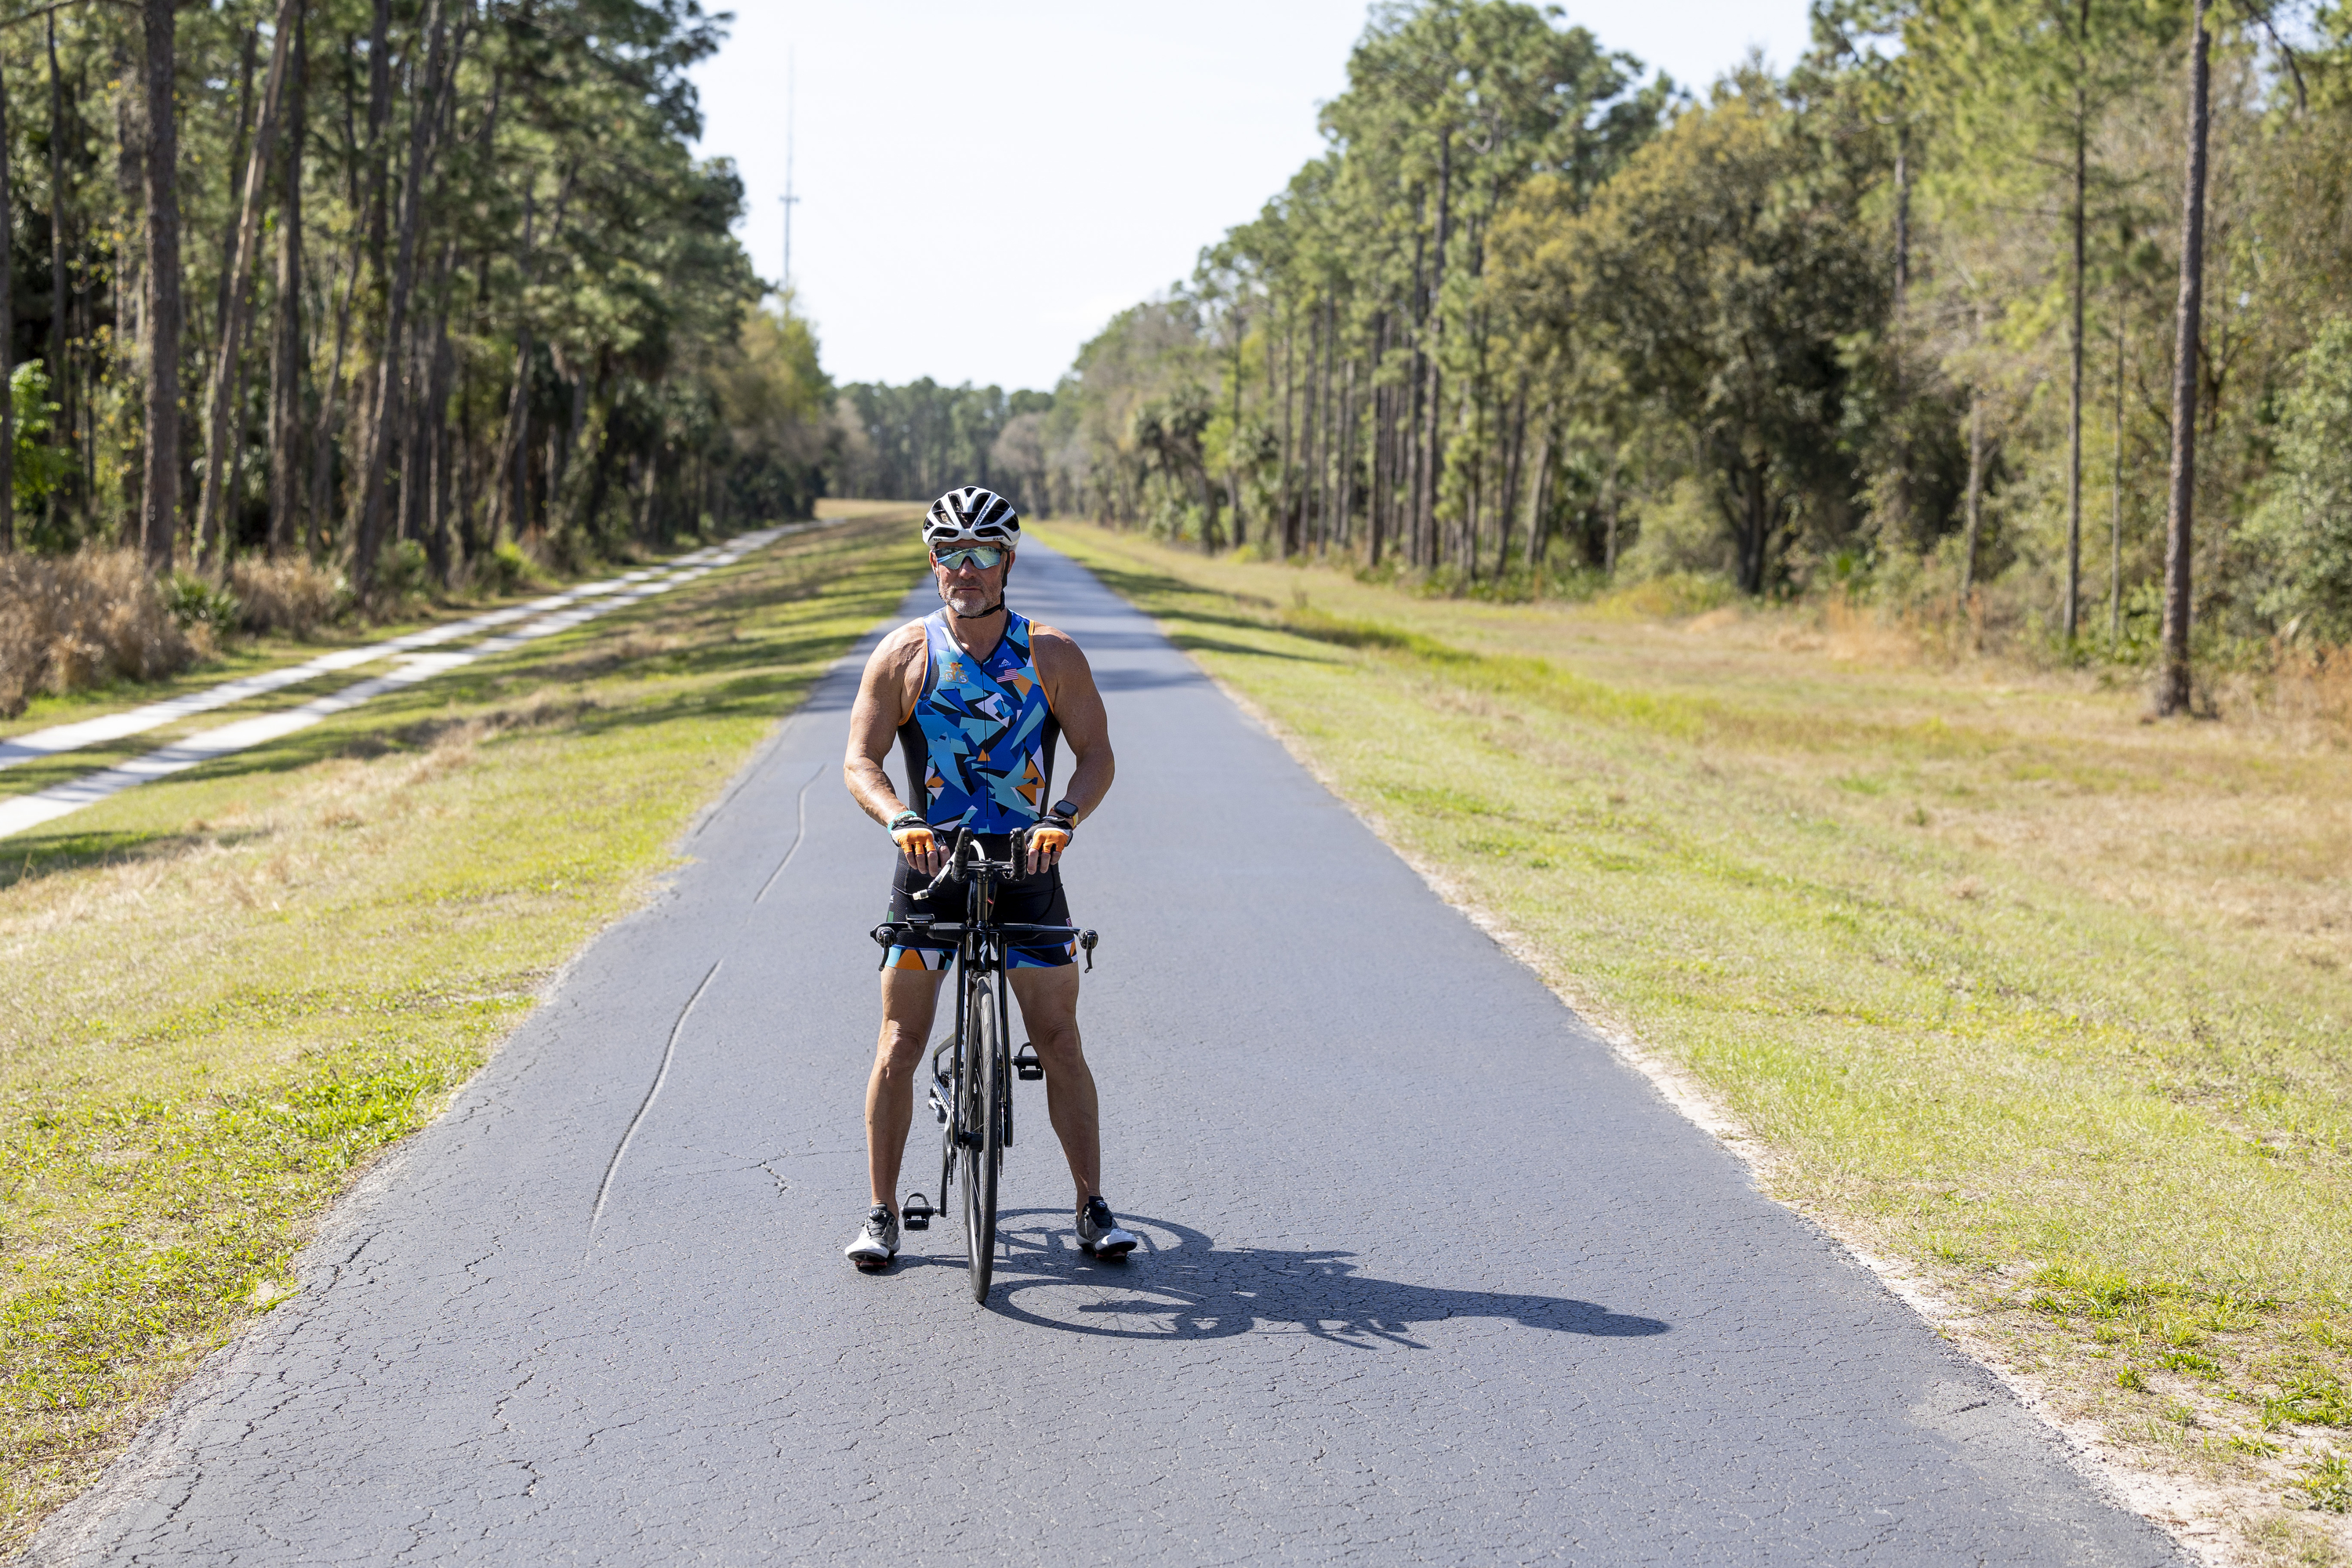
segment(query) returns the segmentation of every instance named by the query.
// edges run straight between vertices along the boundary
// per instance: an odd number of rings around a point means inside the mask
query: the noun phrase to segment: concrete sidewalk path
[[[100,1488],[52,1521],[29,1555],[41,1563],[1574,1563],[2168,1564],[2181,1561],[2165,1536],[2096,1494],[2042,1426],[1809,1225],[1756,1194],[1737,1161],[1680,1117],[1526,971],[1441,900],[1138,615],[1064,559],[1033,545],[1013,583],[1014,605],[1077,637],[1107,690],[1120,769],[1109,804],[1077,837],[1067,872],[1076,920],[1105,933],[1081,1014],[1106,1106],[1108,1197],[1149,1244],[1124,1265],[1097,1265],[1074,1250],[1068,1183],[1035,1085],[1023,1086],[1005,1178],[1006,1244],[990,1310],[969,1300],[959,1235],[944,1217],[884,1277],[856,1275],[840,1256],[866,1205],[860,1119],[889,854],[838,783],[853,659],[779,733],[686,845],[694,860],[651,907],[602,936],[456,1105],[341,1205],[305,1258],[304,1290],[215,1359]],[[905,1185],[936,1181],[937,1131],[919,1116]]]

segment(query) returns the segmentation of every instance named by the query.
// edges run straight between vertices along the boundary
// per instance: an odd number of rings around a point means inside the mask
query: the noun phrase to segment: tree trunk
[[[1765,583],[1770,518],[1764,462],[1743,458],[1739,467],[1739,488],[1744,518],[1743,590],[1751,595],[1760,596]]]
[[[477,484],[479,477],[480,451],[475,424],[467,420],[459,426],[459,448],[455,467],[455,503],[459,543],[469,582],[486,550],[481,530],[481,510],[477,504]],[[461,407],[470,402],[474,382],[473,366],[469,362],[462,369],[457,395]]]
[[[369,39],[369,86],[366,148],[369,178],[365,205],[370,260],[380,279],[383,270],[387,247],[389,161],[385,133],[390,121],[393,94],[390,36],[392,0],[375,0]]]
[[[1318,512],[1316,543],[1318,551],[1328,548],[1335,527],[1334,494],[1337,485],[1337,470],[1334,459],[1334,447],[1338,435],[1339,409],[1333,395],[1333,376],[1338,325],[1335,301],[1327,295],[1324,307],[1318,402],[1321,410],[1318,431],[1318,455],[1317,471]]]
[[[528,521],[529,416],[530,374],[534,349],[529,316],[518,311],[516,363],[505,423],[496,460],[487,534],[490,546],[495,549],[505,519],[505,532],[519,541]],[[526,300],[531,280],[534,258],[533,228],[535,215],[534,192],[527,187],[524,193],[522,243],[520,268]]]
[[[13,265],[13,203],[8,176],[5,79],[0,79],[0,551],[13,552],[16,546],[14,472],[15,425],[12,382],[14,330]]]
[[[390,164],[387,137],[393,98],[390,33],[391,0],[374,0],[367,52],[369,86],[365,139],[361,141],[351,123],[350,75],[346,73],[345,115],[346,144],[364,150],[353,160],[347,176],[355,210],[363,219],[355,226],[346,322],[355,321],[362,279],[370,290],[371,315],[388,270],[388,226]],[[375,427],[371,395],[375,378],[368,365],[354,367],[344,393],[351,405],[338,434],[345,472],[343,508],[346,516],[344,549],[357,552],[362,504],[358,479],[365,466],[364,446]],[[372,559],[365,566],[352,565],[352,582],[363,584],[374,567]]]
[[[302,342],[302,175],[307,133],[307,19],[298,0],[294,26],[295,37],[287,86],[286,155],[282,168],[279,247],[269,412],[269,554],[274,558],[290,553],[306,532],[300,508],[302,494],[300,462]]]
[[[1499,584],[1508,565],[1512,521],[1517,505],[1526,422],[1527,375],[1522,369],[1515,394],[1510,428],[1502,456],[1505,468],[1496,511],[1498,535],[1493,578]]]
[[[1427,395],[1423,412],[1425,421],[1416,506],[1416,529],[1421,546],[1421,565],[1431,568],[1437,564],[1435,507],[1443,465],[1442,430],[1443,374],[1440,358],[1444,330],[1443,300],[1446,275],[1451,217],[1451,127],[1442,133],[1437,217],[1427,322]]]
[[[1391,389],[1379,379],[1390,351],[1391,312],[1383,309],[1376,319],[1370,370],[1370,492],[1367,499],[1367,565],[1378,568],[1385,541],[1391,476]]]
[[[1909,276],[1911,182],[1908,153],[1910,142],[1908,119],[1898,110],[1898,117],[1895,180],[1896,192],[1894,284],[1894,316],[1898,326],[1905,320]]]
[[[1312,546],[1320,412],[1317,371],[1321,337],[1320,305],[1311,307],[1307,315],[1308,337],[1303,369],[1286,362],[1286,372],[1298,384],[1298,405],[1294,478],[1291,489],[1291,523],[1286,537],[1285,556]]]
[[[51,181],[51,256],[52,279],[48,363],[51,395],[58,409],[52,417],[51,446],[62,452],[70,443],[73,426],[73,402],[67,365],[68,319],[69,293],[65,258],[65,202],[63,94],[56,47],[55,13],[45,18],[50,105],[48,158]],[[47,499],[47,510],[54,530],[60,508],[63,487],[53,487]]]
[[[1294,437],[1295,371],[1295,321],[1285,321],[1281,373],[1281,437],[1278,463],[1277,510],[1277,553],[1286,560],[1297,548],[1297,524],[1295,499]]]
[[[182,299],[175,105],[176,0],[142,0],[144,128],[143,169],[147,237],[145,322],[146,354],[144,488],[141,525],[147,567],[160,576],[173,568],[181,491],[180,359]]]
[[[236,449],[243,446],[243,348],[251,304],[251,281],[260,239],[259,222],[268,174],[275,155],[280,108],[302,0],[278,0],[272,54],[247,167],[241,182],[241,208],[222,293],[219,344],[211,379],[204,468],[198,512],[199,558],[217,571],[226,571],[233,522],[229,492],[234,482]]]
[[[1339,548],[1352,549],[1355,498],[1355,464],[1360,409],[1356,359],[1351,356],[1343,363],[1338,457],[1339,462],[1334,522],[1334,541]]]
[[[258,25],[244,29],[239,50],[239,79],[234,133],[229,159],[226,209],[231,216],[231,229],[224,236],[213,325],[217,329],[226,317],[228,294],[235,273],[230,264],[236,247],[237,224],[247,160],[253,110],[253,78],[257,50]]]
[[[533,349],[527,322],[518,329],[518,348],[506,418],[492,468],[493,478],[486,536],[494,549],[501,532],[520,539],[528,516],[527,481],[530,365]]]
[[[1299,521],[1297,548],[1311,553],[1322,530],[1322,483],[1325,468],[1326,386],[1320,372],[1328,347],[1328,301],[1318,301],[1308,317],[1309,333],[1301,393],[1301,451],[1298,492]]]
[[[1415,250],[1411,301],[1413,316],[1410,325],[1412,345],[1407,406],[1398,410],[1405,426],[1400,434],[1402,441],[1402,513],[1396,529],[1396,543],[1408,567],[1419,564],[1422,552],[1422,521],[1419,507],[1421,493],[1420,474],[1424,456],[1422,444],[1423,404],[1428,389],[1432,295],[1425,274],[1424,238],[1420,232],[1420,213],[1416,211]]]
[[[334,342],[328,374],[321,389],[320,412],[312,432],[310,446],[311,477],[308,515],[320,530],[322,544],[328,532],[324,525],[333,513],[331,499],[334,462],[338,449],[344,384],[343,374],[362,259],[360,241],[354,239],[341,302],[336,311]],[[334,280],[331,272],[328,293],[331,299]]]
[[[1525,552],[1526,563],[1531,574],[1541,565],[1545,529],[1545,504],[1555,424],[1553,412],[1548,407],[1538,442],[1532,471],[1532,481],[1528,484],[1528,501],[1527,521],[1528,540]]]
[[[2123,513],[2125,405],[2126,328],[2122,300],[2118,298],[2116,314],[2116,351],[2115,384],[2111,506],[2110,643],[2120,644],[2121,576],[2121,542]]]
[[[376,555],[383,544],[386,479],[391,452],[400,432],[407,404],[401,373],[408,328],[407,316],[417,268],[416,252],[424,188],[438,129],[446,60],[444,0],[428,0],[423,27],[428,55],[412,115],[383,340],[384,347],[368,434],[363,435],[355,534],[354,585],[363,595],[372,585]]]
[[[1622,552],[1622,504],[1617,494],[1620,459],[1618,452],[1611,451],[1598,500],[1602,514],[1604,578],[1612,582]],[[1539,481],[1548,487],[1549,473],[1548,469]]]
[[[418,414],[419,438],[415,442],[423,467],[421,533],[437,582],[448,585],[453,563],[448,520],[449,465],[451,447],[448,434],[447,405],[455,378],[456,360],[446,310],[436,312],[423,369],[426,394]],[[444,280],[455,270],[455,240],[446,243],[440,270]]]
[[[1964,615],[1974,588],[1974,573],[1979,547],[1985,456],[1982,425],[1982,391],[1971,387],[1969,412],[1969,464],[1966,489],[1964,541],[1958,600],[1960,612]]]
[[[2210,0],[2195,0],[2189,67],[2189,95],[2175,354],[2165,600],[2159,676],[2154,706],[2159,716],[2189,711],[2192,701],[2189,644],[2195,469],[2197,376],[2201,338],[2202,257],[2210,111],[2210,36],[2206,24]]]
[[[1233,334],[1231,417],[1232,435],[1226,473],[1234,548],[1238,550],[1247,543],[1246,524],[1243,505],[1239,467],[1244,435],[1243,414],[1244,342],[1246,322],[1237,308],[1232,314],[1230,324]]]
[[[2086,280],[2087,163],[2088,110],[2082,76],[2086,68],[2081,55],[2087,37],[2089,0],[2081,0],[2078,17],[2072,205],[2072,251],[2068,470],[2067,479],[2067,563],[2063,629],[2070,647],[2078,636],[2081,591],[2083,388],[2085,353],[2084,331]]]

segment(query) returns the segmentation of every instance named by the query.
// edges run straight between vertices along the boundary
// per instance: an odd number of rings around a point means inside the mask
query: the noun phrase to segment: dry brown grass
[[[1879,666],[1906,665],[1917,661],[1920,650],[1916,637],[1899,626],[1889,625],[1869,610],[1841,599],[1826,603],[1822,614],[1825,650],[1833,661]]]
[[[2352,742],[2352,648],[2312,648],[2290,646],[2276,652],[2271,669],[2223,682],[2216,694],[2225,713],[2232,711],[2302,743]]]
[[[923,500],[892,500],[858,498],[827,498],[819,500],[814,507],[815,517],[826,521],[863,521],[902,517],[910,521],[920,518],[929,503]]]
[[[297,556],[276,560],[244,558],[232,563],[227,584],[241,605],[240,626],[254,633],[279,632],[302,637],[337,616],[347,604],[348,592],[341,574],[323,569],[304,557]]]
[[[165,607],[136,552],[89,552],[53,560],[19,554],[0,556],[0,715],[16,716],[37,692],[63,693],[115,679],[152,679],[178,672],[209,650],[204,638],[179,626]]]

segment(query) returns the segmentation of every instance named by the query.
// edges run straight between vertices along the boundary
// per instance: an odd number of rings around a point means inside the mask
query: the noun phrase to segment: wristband
[[[886,828],[894,834],[906,827],[913,826],[928,826],[921,813],[908,808],[890,819]]]

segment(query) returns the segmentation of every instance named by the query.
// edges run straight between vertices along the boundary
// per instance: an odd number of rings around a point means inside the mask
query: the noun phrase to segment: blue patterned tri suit
[[[924,618],[926,663],[923,689],[898,730],[908,777],[908,804],[944,835],[967,823],[981,835],[1003,835],[1032,826],[1046,811],[1059,728],[1032,656],[1030,621],[1007,610],[1005,629],[994,648],[977,659],[954,640],[944,608]],[[1045,875],[1005,884],[997,897],[996,916],[1009,924],[1068,924],[1058,866]],[[888,919],[926,909],[953,919],[964,910],[963,879],[951,879],[925,906],[912,903],[908,894],[929,882],[900,858]],[[887,968],[943,970],[951,955],[951,947],[891,946],[883,958]],[[1075,946],[1009,949],[1007,968],[1055,967],[1074,961]],[[1002,845],[991,842],[990,854],[1003,855]]]

